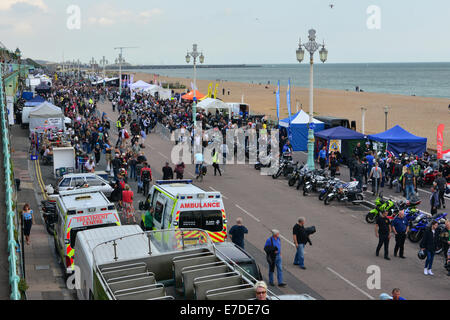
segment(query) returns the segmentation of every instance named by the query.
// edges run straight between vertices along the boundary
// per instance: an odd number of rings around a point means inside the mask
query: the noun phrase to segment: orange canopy
[[[185,100],[193,100],[194,96],[194,91],[192,91],[182,96],[181,98]],[[196,90],[195,92],[197,100],[201,100],[206,97],[206,96],[200,93]]]

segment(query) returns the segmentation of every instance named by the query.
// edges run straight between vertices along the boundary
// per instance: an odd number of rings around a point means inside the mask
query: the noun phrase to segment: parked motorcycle
[[[377,218],[382,212],[387,211],[388,213],[388,217],[394,218],[397,212],[398,214],[399,210],[399,209],[395,202],[390,199],[385,200],[382,193],[380,193],[380,195],[375,201],[375,203],[376,207],[369,212],[366,216],[366,222],[371,224],[375,222]]]
[[[294,169],[293,173],[291,174],[288,183],[290,187],[294,186],[297,182],[301,174],[302,169],[306,166],[305,165],[304,163],[301,165],[297,165]]]
[[[276,179],[282,175],[286,177],[291,173],[292,173],[294,169],[294,165],[291,160],[284,159],[280,160],[280,164],[277,173],[273,174],[271,178]]]
[[[346,184],[337,184],[334,188],[332,192],[328,194],[324,201],[324,205],[329,205],[333,200],[337,200],[339,202],[353,202],[363,200],[364,198],[361,190],[357,188],[358,184],[358,181],[353,181]]]
[[[44,221],[45,223],[47,232],[51,235],[54,235],[55,230],[54,228],[56,222],[57,222],[56,201],[45,200],[41,202],[42,208]]]
[[[326,184],[323,188],[319,189],[319,196],[318,196],[320,201],[323,201],[330,192],[332,192],[336,184],[341,182],[339,179],[335,178],[334,179],[328,180]]]
[[[303,189],[303,196],[305,196],[312,192],[318,192],[318,190],[324,188],[328,180],[324,176],[318,175],[314,175],[311,180],[304,184]]]
[[[431,215],[424,213],[420,213],[413,222],[410,230],[408,233],[408,238],[411,242],[416,243],[422,240],[424,233],[426,228],[429,227],[431,222],[434,221],[438,221],[438,223],[441,219],[445,220],[447,213],[437,214],[433,216],[429,216]]]

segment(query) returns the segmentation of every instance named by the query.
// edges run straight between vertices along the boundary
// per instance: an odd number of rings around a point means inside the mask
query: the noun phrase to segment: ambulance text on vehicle
[[[57,221],[55,224],[55,233],[54,237],[55,247],[58,252],[65,267],[67,273],[72,273],[74,268],[73,263],[75,250],[76,236],[78,232],[91,229],[104,227],[117,226],[121,225],[119,215],[113,203],[110,202],[102,192],[85,192],[79,190],[77,191],[68,191],[62,192],[58,195],[56,203],[57,215]]]
[[[146,219],[151,213],[153,218],[153,230],[176,229],[190,229],[195,228],[207,231],[209,235],[214,242],[224,242],[227,236],[227,222],[225,210],[220,192],[207,192],[191,184],[193,180],[173,180],[169,181],[157,181],[151,190],[145,202],[141,202],[139,206],[141,210],[146,210],[146,212],[142,217],[142,228],[148,229]],[[195,238],[194,232],[190,237]]]

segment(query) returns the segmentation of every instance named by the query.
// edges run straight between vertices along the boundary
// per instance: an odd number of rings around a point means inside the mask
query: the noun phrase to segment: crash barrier
[[[166,140],[170,141],[172,136],[170,129],[167,128],[160,123],[158,122],[154,128],[155,132],[159,134],[160,136]]]
[[[9,137],[8,126],[7,121],[6,106],[4,102],[3,81],[3,75],[0,71],[0,98],[1,120],[2,142],[4,166],[5,184],[6,221],[8,238],[8,251],[9,255],[8,259],[9,263],[9,281],[11,289],[11,293],[10,298],[13,300],[20,300],[21,298],[18,287],[20,279],[17,273],[17,264],[18,260],[16,254],[15,227],[15,213],[13,210],[13,174],[11,164],[11,159]]]

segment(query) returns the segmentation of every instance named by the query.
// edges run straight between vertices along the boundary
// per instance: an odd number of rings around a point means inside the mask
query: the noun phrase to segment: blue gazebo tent
[[[421,137],[416,136],[410,133],[398,125],[384,132],[377,134],[368,136],[369,140],[380,142],[386,144],[386,149],[392,153],[397,156],[401,153],[413,154],[421,156],[426,150],[427,144],[427,138]]]
[[[291,143],[294,151],[307,151],[308,147],[308,131],[309,115],[302,110],[296,114],[291,117],[289,122],[289,118],[284,119],[279,121],[279,126],[286,128],[290,136],[289,137]],[[324,130],[324,123],[320,121],[313,118],[314,128],[314,132],[318,132]]]
[[[315,134],[316,139],[321,139],[326,140],[329,148],[329,140],[341,140],[341,154],[344,162],[347,163],[349,159],[352,155],[353,150],[359,141],[363,145],[365,140],[365,135],[356,131],[340,126],[321,131]]]
[[[364,134],[358,132],[341,126],[337,127],[335,127],[330,129],[321,131],[317,133],[315,133],[315,137],[321,138],[327,140],[358,140],[365,139],[365,138]]]

